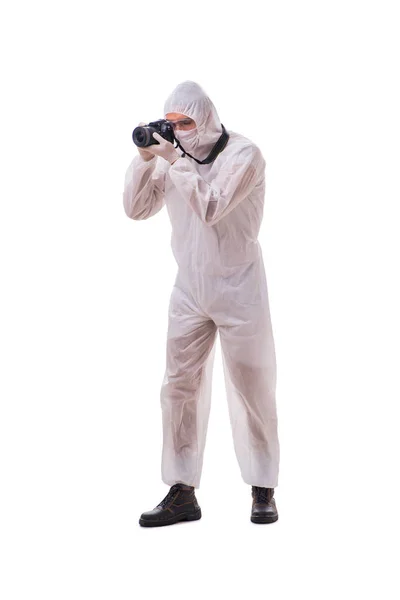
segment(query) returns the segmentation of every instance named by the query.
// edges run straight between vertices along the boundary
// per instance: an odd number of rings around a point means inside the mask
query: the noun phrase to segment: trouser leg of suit
[[[250,485],[272,488],[278,487],[280,449],[278,435],[278,424],[276,404],[276,357],[265,276],[261,281],[261,296],[257,296],[257,303],[251,304],[241,297],[237,302],[233,299],[230,304],[229,312],[219,325],[219,330],[229,412],[235,450],[243,480]]]
[[[166,360],[166,369],[161,391],[162,419],[163,423],[162,480],[169,485],[180,482],[199,488],[211,401],[211,386],[217,329],[215,323],[202,312],[190,293],[174,284],[169,307]]]

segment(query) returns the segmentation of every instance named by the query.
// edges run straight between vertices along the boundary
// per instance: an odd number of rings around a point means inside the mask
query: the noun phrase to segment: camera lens
[[[139,147],[144,147],[149,145],[153,142],[150,141],[152,132],[149,127],[142,126],[138,126],[133,130],[132,137],[134,143]]]

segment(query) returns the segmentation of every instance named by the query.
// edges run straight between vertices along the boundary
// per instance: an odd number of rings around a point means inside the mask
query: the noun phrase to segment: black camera
[[[160,143],[152,137],[152,133],[156,132],[169,142],[173,143],[175,139],[172,124],[168,121],[164,119],[162,119],[152,122],[151,122],[144,126],[138,126],[133,130],[132,137],[134,143],[139,147],[144,147]]]

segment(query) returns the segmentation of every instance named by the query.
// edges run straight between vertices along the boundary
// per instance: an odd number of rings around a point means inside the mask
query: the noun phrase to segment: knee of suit
[[[195,401],[200,387],[201,381],[201,377],[193,378],[183,373],[179,376],[169,377],[164,380],[161,391],[161,397],[163,401],[171,403],[179,403],[186,402],[191,400]]]

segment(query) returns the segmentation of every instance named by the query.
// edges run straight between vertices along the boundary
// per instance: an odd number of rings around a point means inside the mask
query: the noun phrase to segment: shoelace
[[[270,499],[269,492],[268,488],[253,486],[255,493],[256,498],[256,502],[263,502],[268,503]]]
[[[171,488],[168,493],[165,497],[158,505],[164,508],[166,504],[168,504],[170,500],[174,497],[176,493],[180,488],[181,487],[177,484],[174,484]]]

